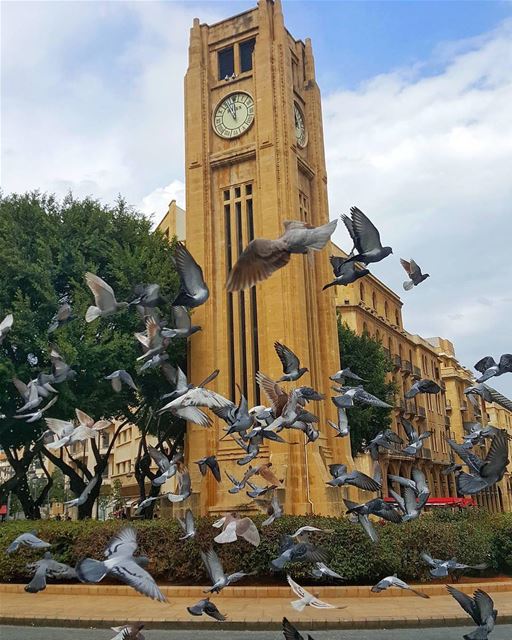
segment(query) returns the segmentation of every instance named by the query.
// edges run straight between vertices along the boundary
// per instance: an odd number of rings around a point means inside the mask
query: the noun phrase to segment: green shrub
[[[269,561],[278,555],[282,535],[307,524],[333,531],[314,534],[314,541],[329,552],[329,566],[348,579],[346,584],[372,584],[384,576],[396,573],[404,580],[425,581],[430,579],[428,568],[419,556],[424,550],[436,557],[447,559],[452,557],[469,564],[488,562],[495,572],[512,574],[512,514],[490,514],[476,509],[459,513],[443,512],[427,513],[415,521],[399,525],[380,522],[375,523],[380,539],[377,544],[372,543],[358,524],[351,523],[348,519],[313,516],[285,516],[268,527],[261,528],[262,516],[255,516],[254,520],[260,529],[261,543],[258,549],[242,541],[221,546],[212,541],[219,531],[212,527],[213,518],[198,518],[196,539],[181,541],[182,530],[177,522],[169,519],[130,522],[138,531],[139,553],[150,557],[149,571],[160,581],[182,584],[207,584],[208,580],[199,551],[214,546],[227,571],[258,571],[248,582],[282,582],[282,574],[272,572]],[[88,556],[101,559],[110,536],[127,524],[125,520],[102,522],[91,520],[77,522],[23,521],[3,523],[0,527],[0,550],[4,550],[19,533],[35,529],[40,537],[52,544],[52,552],[57,560],[73,565],[81,558]],[[11,555],[0,552],[0,582],[24,582],[28,576],[25,565],[40,557],[42,553],[24,548]],[[310,564],[286,567],[292,576],[303,581],[309,578]]]

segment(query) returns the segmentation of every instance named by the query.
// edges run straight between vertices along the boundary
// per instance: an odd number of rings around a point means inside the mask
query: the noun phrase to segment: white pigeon
[[[207,408],[228,406],[231,402],[219,394],[202,387],[196,387],[189,390],[184,394],[168,403],[158,411],[160,413],[169,411],[177,416],[201,426],[210,426],[211,420],[199,407],[209,407]]]
[[[291,602],[291,606],[297,611],[302,612],[306,606],[310,606],[321,609],[338,609],[347,608],[344,606],[336,606],[325,602],[318,599],[293,580],[289,574],[287,576],[287,580],[292,590],[300,599]]]
[[[239,537],[244,539],[255,547],[259,546],[260,542],[260,537],[258,529],[252,520],[247,517],[241,518],[235,513],[231,513],[213,523],[213,527],[218,528],[222,528],[222,532],[215,537],[214,541],[221,544],[228,543],[236,541]]]
[[[0,323],[0,344],[2,344],[3,340],[8,332],[9,332],[13,325],[13,321],[14,319],[12,314],[9,314],[5,316],[5,317]]]
[[[27,423],[35,422],[43,417],[44,412],[45,412],[57,401],[57,397],[54,397],[43,407],[32,413],[28,413],[19,415],[12,416],[16,419],[24,419]]]
[[[62,503],[65,505],[70,507],[75,506],[80,506],[84,504],[87,500],[90,494],[99,481],[100,476],[96,475],[88,482],[85,488],[80,495],[76,498],[72,500]]]
[[[112,315],[118,311],[126,308],[129,306],[127,302],[117,302],[114,292],[111,286],[106,283],[102,278],[94,274],[87,272],[85,276],[86,283],[94,295],[96,306],[89,306],[86,312],[85,320],[89,323],[100,317],[104,317]]]

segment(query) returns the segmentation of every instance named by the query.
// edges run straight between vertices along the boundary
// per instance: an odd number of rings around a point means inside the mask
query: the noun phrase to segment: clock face
[[[254,103],[253,99],[248,93],[242,92],[236,92],[224,98],[219,104],[214,111],[213,118],[213,128],[216,134],[223,138],[228,139],[236,138],[241,135],[250,128],[254,120]]]
[[[302,112],[296,103],[294,103],[295,134],[297,143],[299,147],[304,148],[307,143],[307,135],[303,113]]]

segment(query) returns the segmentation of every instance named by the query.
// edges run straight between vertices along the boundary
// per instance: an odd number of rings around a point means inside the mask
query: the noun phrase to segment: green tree
[[[71,491],[77,496],[93,476],[79,460],[66,464],[61,453],[46,451],[40,438],[45,426],[43,419],[31,424],[12,418],[22,402],[11,380],[16,377],[25,382],[50,369],[50,344],[55,344],[58,350],[77,373],[76,379],[58,385],[58,401],[47,415],[72,420],[76,406],[97,419],[101,417],[144,424],[144,429],[154,429],[148,416],[152,416],[160,395],[171,388],[160,371],[152,369],[145,375],[137,375],[135,365],[141,349],[133,334],[144,329],[142,318],[133,308],[110,317],[87,324],[84,319],[86,309],[94,300],[84,281],[85,271],[96,273],[112,286],[119,300],[131,300],[135,284],[158,282],[165,303],[160,311],[165,315],[178,287],[178,279],[172,257],[172,247],[160,233],[151,231],[151,222],[120,199],[111,207],[91,198],[77,199],[70,195],[60,202],[52,196],[35,193],[0,195],[0,318],[13,312],[15,324],[0,346],[0,413],[8,417],[0,421],[0,443],[16,473],[0,490],[0,497],[13,490],[20,500],[27,517],[36,518],[41,515],[27,486],[26,471],[34,457],[43,452],[69,479]],[[139,393],[124,386],[121,394],[114,393],[109,382],[103,378],[116,369],[127,369],[139,385]],[[47,327],[64,297],[72,304],[74,319],[50,335]],[[94,440],[92,446],[95,459],[94,473],[102,476],[119,427],[107,453],[101,456]],[[183,426],[165,415],[159,422],[158,431],[167,434],[182,430]],[[172,362],[182,362],[185,352],[184,341],[174,341],[168,351]],[[101,487],[100,480],[86,504],[79,507],[79,517],[89,517]]]
[[[338,333],[342,367],[350,367],[352,371],[365,380],[364,385],[365,390],[386,402],[393,404],[393,398],[395,390],[394,383],[387,381],[387,376],[392,370],[392,364],[380,343],[372,338],[365,332],[361,335],[357,335],[350,327],[339,318],[338,323]],[[388,428],[391,423],[391,410],[359,405],[348,410],[352,455],[355,456],[363,451],[365,444],[383,429]],[[346,386],[356,386],[357,382],[346,378]]]

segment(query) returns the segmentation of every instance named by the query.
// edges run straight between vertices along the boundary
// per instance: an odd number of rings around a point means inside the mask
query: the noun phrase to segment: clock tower
[[[189,64],[185,79],[186,180],[186,245],[203,270],[210,292],[208,303],[193,311],[193,321],[204,329],[189,340],[189,380],[196,384],[218,367],[220,374],[210,387],[238,403],[238,385],[252,406],[269,403],[254,379],[259,370],[275,380],[283,373],[273,345],[276,340],[291,348],[309,370],[295,386],[308,385],[325,394],[325,402],[311,404],[308,408],[319,417],[320,438],[306,446],[304,433],[295,429],[282,432],[287,444],[265,441],[254,464],[270,462],[276,475],[284,481],[279,495],[288,514],[340,514],[341,491],[327,486],[329,463],[351,462],[349,439],[336,438],[326,419],[337,420],[331,396],[329,376],[340,368],[334,290],[321,291],[331,277],[328,248],[311,257],[294,255],[289,264],[263,283],[239,293],[227,293],[225,285],[229,271],[248,242],[257,237],[276,238],[282,234],[285,220],[302,220],[316,227],[329,221],[320,93],[316,83],[311,42],[294,39],[284,26],[280,0],[259,0],[257,7],[213,25],[202,24],[195,18],[190,35]],[[186,458],[191,472],[194,510],[204,514],[251,507],[245,492],[230,496],[225,475],[220,485],[209,474],[203,478],[194,462],[203,456],[215,454],[222,469],[240,479],[246,468],[235,464],[245,453],[230,437],[220,441],[224,424],[217,420],[209,430],[189,423],[186,438]],[[291,390],[294,385],[283,383],[284,389]]]

